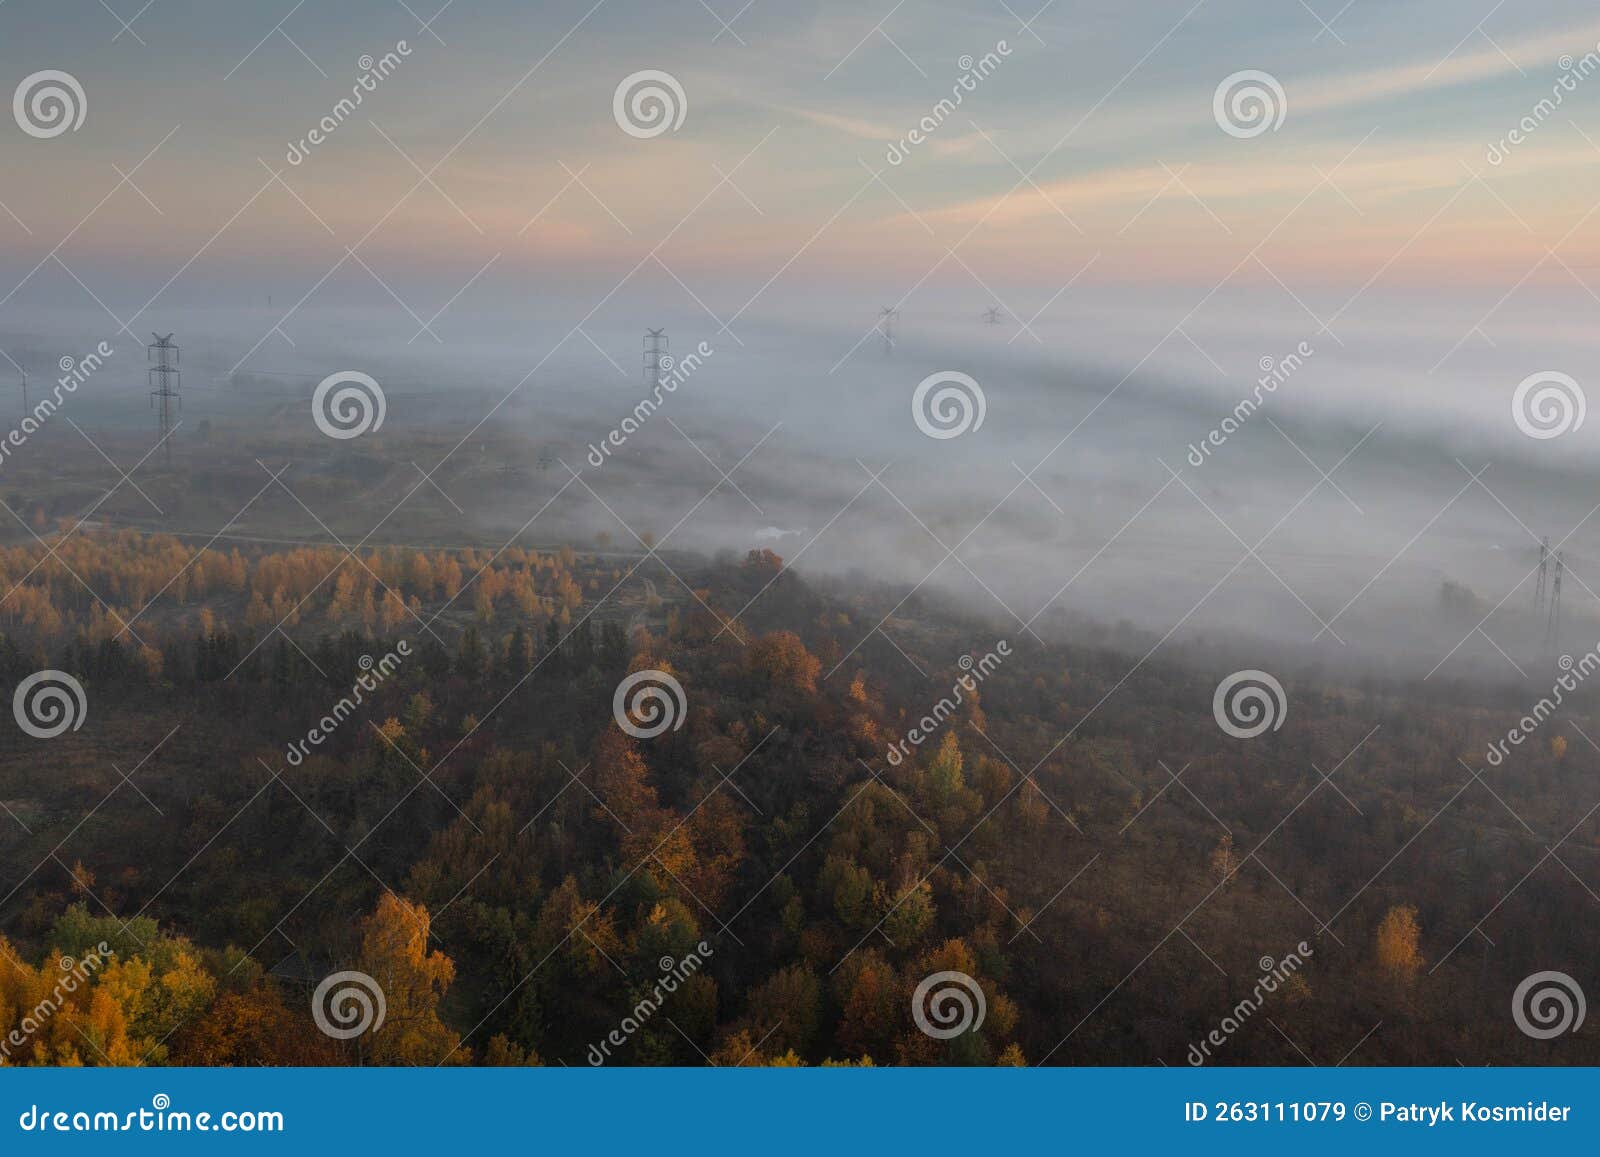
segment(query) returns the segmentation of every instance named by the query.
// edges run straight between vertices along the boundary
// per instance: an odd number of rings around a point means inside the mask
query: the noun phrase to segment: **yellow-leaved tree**
[[[455,978],[455,964],[442,952],[428,950],[431,920],[426,908],[386,892],[374,913],[363,921],[359,967],[382,987],[386,1004],[385,1020],[379,1028],[357,1039],[363,1060],[377,1065],[407,1065],[468,1064],[471,1050],[460,1046],[460,1035],[443,1024],[438,1015],[439,1002]]]
[[[1419,951],[1420,938],[1420,926],[1417,919],[1417,908],[1409,905],[1397,905],[1390,908],[1380,923],[1377,933],[1377,956],[1379,965],[1388,973],[1398,979],[1408,980],[1419,971],[1424,961]]]

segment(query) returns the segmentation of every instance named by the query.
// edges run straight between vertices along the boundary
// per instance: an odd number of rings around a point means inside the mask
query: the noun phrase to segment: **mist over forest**
[[[358,306],[298,311],[278,334],[281,307],[165,309],[147,318],[184,340],[184,443],[204,420],[250,449],[250,423],[264,412],[291,405],[333,369],[362,368],[386,386],[389,431],[430,427],[466,440],[451,458],[487,452],[540,467],[532,483],[465,495],[459,527],[475,543],[503,542],[574,470],[589,477],[604,505],[580,491],[553,504],[528,533],[537,542],[672,533],[668,548],[709,553],[768,545],[815,575],[855,575],[950,596],[1013,630],[1046,634],[1070,616],[1135,627],[1179,645],[1238,647],[1241,637],[1299,664],[1394,677],[1514,678],[1597,642],[1587,562],[1597,528],[1584,520],[1600,497],[1589,426],[1554,444],[1529,441],[1510,420],[1510,377],[1535,347],[1547,361],[1576,359],[1581,337],[1530,306],[1497,316],[1494,349],[1451,329],[1459,307],[1432,319],[1377,292],[1359,297],[1327,334],[1318,323],[1345,302],[1300,308],[1260,293],[1217,292],[1180,327],[1143,292],[1065,293],[1027,327],[1008,314],[988,325],[973,298],[929,291],[904,305],[885,344],[872,295],[862,295],[846,325],[844,303],[797,297],[792,309],[756,311],[725,331],[705,312],[652,311],[648,287],[629,284],[587,321],[583,301],[547,301],[499,320],[454,306],[432,339],[394,307]],[[115,355],[72,399],[78,422],[136,445],[153,430],[140,350]],[[911,421],[910,393],[924,375],[952,366],[975,377],[988,397],[984,426],[956,443],[927,440]],[[640,371],[644,323],[666,327],[669,353],[712,350],[623,446],[591,454],[647,394]],[[60,355],[90,350],[111,325],[104,314],[61,308],[4,343],[38,384]],[[1562,547],[1567,575],[1559,634],[1533,602],[1542,536]],[[345,509],[339,533],[365,535],[361,510]],[[39,435],[89,452],[75,433],[59,428]],[[748,454],[730,487],[718,478]],[[1224,429],[1244,398],[1258,404]],[[389,509],[374,495],[371,522]],[[293,441],[271,452],[292,461]]]
[[[0,317],[0,704],[0,1068],[102,1066],[1558,1066],[1595,1062],[1600,840],[1600,420],[1587,415],[1600,268],[1600,30],[1585,0],[1465,10],[1452,0],[1333,5],[1183,0],[852,4],[579,0],[241,5],[0,2]]]

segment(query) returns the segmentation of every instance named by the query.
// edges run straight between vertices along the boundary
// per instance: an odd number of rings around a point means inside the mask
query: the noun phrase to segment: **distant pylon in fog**
[[[893,353],[895,342],[893,335],[893,323],[900,313],[897,307],[882,307],[880,310],[878,326],[885,354]]]
[[[1535,611],[1536,615],[1543,611],[1546,592],[1548,562],[1549,558],[1549,539],[1546,535],[1542,540],[1540,548],[1538,572],[1535,596]]]
[[[647,329],[644,339],[644,349],[643,360],[645,384],[648,390],[653,390],[660,382],[663,375],[663,359],[666,355],[668,340],[663,329]]]
[[[1552,577],[1551,581],[1545,640],[1547,650],[1555,651],[1559,642],[1561,599],[1562,580],[1564,568],[1564,554],[1559,550],[1553,553]]]
[[[172,341],[173,334],[163,335],[153,334],[155,341],[147,346],[147,357],[157,363],[150,367],[147,374],[151,390],[152,405],[157,407],[160,439],[164,445],[166,465],[172,465],[172,425],[173,403],[177,399],[177,407],[181,412],[181,398],[177,389],[181,384],[181,375],[177,365],[180,353],[179,346]]]

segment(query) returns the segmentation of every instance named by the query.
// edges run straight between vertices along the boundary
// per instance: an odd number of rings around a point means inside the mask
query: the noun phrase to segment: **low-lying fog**
[[[1512,418],[1513,391],[1530,374],[1559,370],[1584,385],[1589,366],[1569,288],[1549,307],[1536,287],[1497,307],[1497,293],[1462,291],[1450,299],[1379,288],[1291,298],[1279,289],[1156,292],[1082,285],[1030,294],[998,323],[986,324],[984,291],[923,293],[903,302],[887,351],[875,316],[898,292],[869,286],[763,298],[725,328],[678,287],[639,278],[584,320],[594,292],[490,315],[457,301],[424,334],[400,306],[301,307],[156,309],[135,327],[176,331],[183,350],[185,428],[206,420],[245,438],[260,395],[305,397],[307,455],[362,452],[361,438],[331,446],[310,421],[310,389],[328,372],[368,372],[385,387],[387,452],[419,426],[462,437],[498,405],[456,454],[512,443],[547,466],[494,493],[455,493],[465,535],[496,546],[570,479],[561,461],[581,475],[526,533],[540,543],[609,531],[619,547],[648,532],[678,550],[771,548],[809,573],[868,576],[951,595],[1010,634],[1059,635],[1072,614],[1131,624],[1187,648],[1207,640],[1245,658],[1293,647],[1297,660],[1418,675],[1546,678],[1558,653],[1583,654],[1600,638],[1595,599],[1599,417],[1550,439],[1527,436]],[[145,382],[145,351],[99,310],[8,308],[0,344],[30,375],[35,400],[58,375],[57,361],[108,340],[117,352],[65,405],[83,428],[154,435]],[[983,424],[951,439],[928,437],[912,416],[918,382],[940,370],[967,373],[983,391]],[[642,358],[645,325],[665,326],[673,357],[709,350],[619,448],[594,453],[646,395]],[[1533,606],[1541,536],[1565,551],[1561,633],[1553,647]],[[711,303],[719,320],[733,319],[743,296]],[[1257,389],[1267,360],[1282,367],[1272,388]],[[1243,398],[1261,405],[1224,427]]]

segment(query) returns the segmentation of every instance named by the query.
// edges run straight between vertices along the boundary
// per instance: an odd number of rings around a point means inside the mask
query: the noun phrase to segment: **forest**
[[[1596,698],[1580,692],[1497,767],[1484,754],[1543,693],[1529,686],[1347,681],[1317,670],[1281,671],[1288,709],[1280,727],[1243,740],[1218,727],[1212,694],[1231,669],[1198,649],[1150,658],[1103,629],[1021,634],[926,597],[803,577],[769,551],[686,562],[567,549],[478,551],[212,545],[130,531],[79,533],[54,550],[0,549],[0,688],[10,700],[41,670],[69,676],[84,696],[70,727],[0,730],[0,1065],[903,1065],[1568,1064],[1600,1062],[1595,1025],[1549,1040],[1519,1030],[1512,997],[1522,978],[1547,969],[1580,974],[1600,953]],[[928,1032],[925,983],[944,973],[964,977],[961,1033]],[[632,675],[655,682],[656,696],[622,702]],[[351,991],[328,983],[353,974],[372,987]]]

